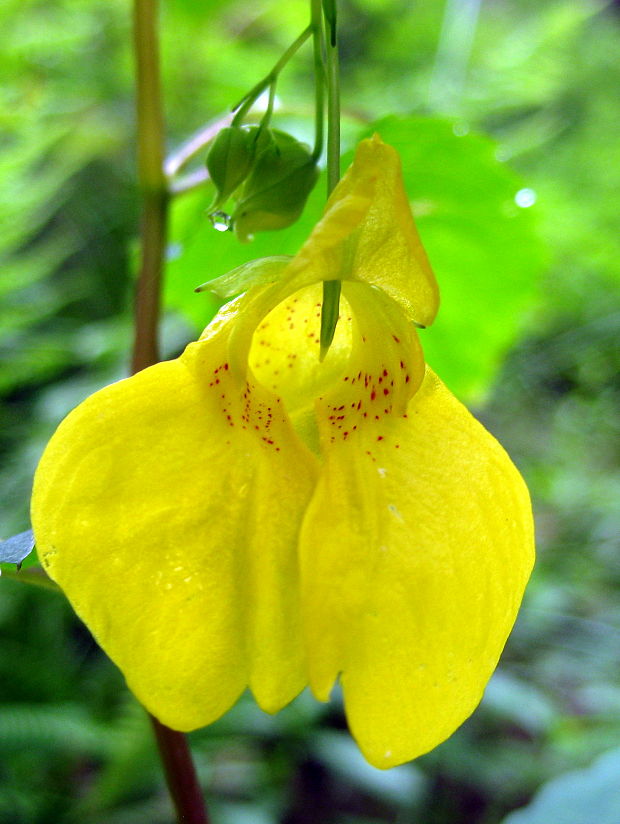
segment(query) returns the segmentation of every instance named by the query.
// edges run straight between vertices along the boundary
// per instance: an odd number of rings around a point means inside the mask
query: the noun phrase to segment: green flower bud
[[[316,162],[307,146],[286,133],[276,130],[266,130],[270,139],[258,151],[251,172],[246,180],[233,217],[234,232],[241,241],[248,241],[256,231],[282,229],[295,222],[303,210],[306,200],[318,177]]]
[[[210,207],[210,211],[216,210],[230,198],[243,182],[250,172],[258,150],[264,141],[260,136],[258,127],[245,128],[232,126],[220,130],[210,148],[207,156],[206,163],[210,178],[215,186],[217,191],[215,199]]]

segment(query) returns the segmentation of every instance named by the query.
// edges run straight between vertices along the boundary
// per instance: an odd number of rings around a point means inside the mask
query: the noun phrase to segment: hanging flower
[[[502,448],[425,365],[415,326],[431,324],[438,306],[436,285],[411,217],[396,152],[375,137],[360,144],[354,163],[331,196],[322,220],[276,282],[255,286],[227,306],[178,359],[156,365],[93,394],[63,422],[49,444],[36,474],[32,515],[41,560],[145,707],[170,727],[187,732],[216,720],[248,686],[264,711],[277,712],[309,684],[318,700],[326,700],[339,677],[350,729],[369,762],[385,768],[418,756],[444,740],[476,707],[512,627],[533,560],[532,520],[526,485]],[[342,280],[341,317],[327,358],[318,361],[322,280]]]

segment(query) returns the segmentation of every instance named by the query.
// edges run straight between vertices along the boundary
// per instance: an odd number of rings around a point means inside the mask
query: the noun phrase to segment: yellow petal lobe
[[[273,713],[291,700],[307,682],[300,626],[296,547],[300,523],[314,484],[317,462],[295,435],[279,400],[251,380],[239,382],[228,365],[228,329],[235,310],[229,310],[207,339],[191,345],[180,359],[158,365],[92,395],[61,424],[42,458],[35,480],[32,508],[33,524],[43,564],[63,589],[102,647],[122,670],[132,691],[153,714],[174,729],[190,730],[211,722],[227,710],[249,684],[262,708]]]
[[[533,562],[533,528],[528,494],[522,479],[503,449],[429,370],[420,389],[410,401],[405,415],[385,416],[376,429],[364,428],[356,442],[339,440],[326,452],[325,466],[305,518],[301,541],[304,621],[312,688],[324,700],[335,673],[340,671],[347,716],[352,733],[369,762],[384,769],[422,755],[448,737],[476,708],[512,627]]]

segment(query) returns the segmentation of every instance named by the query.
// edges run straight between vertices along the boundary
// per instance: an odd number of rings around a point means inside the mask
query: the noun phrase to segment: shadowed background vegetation
[[[346,732],[338,695],[325,707],[304,694],[277,717],[266,716],[246,697],[223,720],[192,736],[198,768],[216,824],[620,824],[620,690],[617,667],[620,656],[620,230],[620,16],[617,6],[581,0],[340,0],[344,152],[374,129],[401,151],[408,193],[443,294],[438,323],[421,337],[428,361],[506,446],[530,484],[537,518],[539,561],[519,621],[479,710],[449,741],[414,763],[384,773],[366,765]],[[131,302],[138,214],[129,0],[4,0],[0,10],[0,484],[0,538],[27,529],[31,476],[43,448],[60,419],[90,392],[126,373],[131,335]],[[0,824],[171,824],[172,814],[144,713],[61,597],[5,578],[0,581]],[[170,151],[207,122],[219,118],[265,73],[307,23],[306,2],[164,0],[162,14],[164,89]],[[217,304],[192,288],[253,256],[295,252],[320,212],[325,190],[321,180],[300,222],[284,232],[263,234],[247,247],[212,230],[203,213],[213,194],[207,186],[178,197],[173,206],[163,338],[165,357],[174,356],[207,323]],[[311,51],[307,46],[281,76],[276,124],[312,139]]]

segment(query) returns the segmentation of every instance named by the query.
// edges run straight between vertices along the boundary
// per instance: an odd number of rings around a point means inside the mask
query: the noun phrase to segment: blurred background
[[[516,627],[479,710],[450,740],[416,762],[383,773],[366,765],[346,732],[339,697],[323,706],[304,694],[276,718],[262,714],[248,697],[217,723],[191,737],[215,824],[620,824],[620,511],[620,99],[620,6],[575,0],[340,0],[344,151],[375,129],[402,153],[407,189],[443,295],[439,320],[422,338],[428,361],[503,443],[529,482],[537,520],[539,560]],[[137,225],[130,3],[126,0],[5,0],[0,7],[0,490],[0,538],[27,529],[31,477],[42,449],[61,418],[88,393],[127,373]],[[0,581],[0,823],[5,824],[170,824],[173,819],[145,716],[61,596],[5,578]],[[202,125],[220,117],[262,76],[307,24],[306,2],[163,0],[161,31],[168,142],[171,151]],[[174,356],[208,322],[216,304],[192,288],[250,257],[296,251],[320,212],[325,187],[320,183],[299,223],[282,233],[265,233],[248,246],[213,231],[204,214],[213,193],[205,186],[178,197],[173,206],[163,339],[166,357]],[[281,76],[276,124],[302,137],[312,135],[311,48],[305,47]]]

